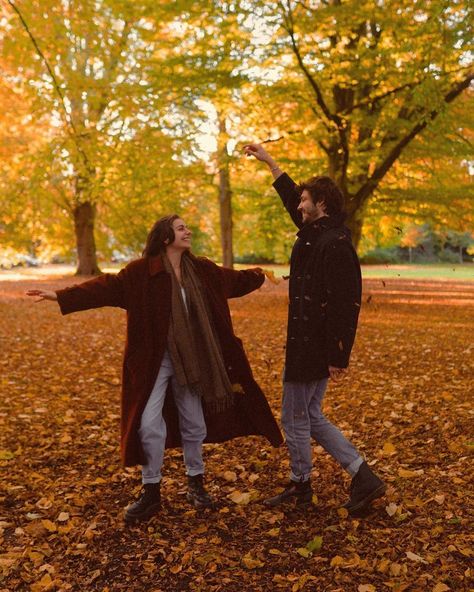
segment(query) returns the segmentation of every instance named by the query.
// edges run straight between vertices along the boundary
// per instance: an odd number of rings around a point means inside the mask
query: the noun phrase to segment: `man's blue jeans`
[[[324,395],[326,390],[328,378],[318,380],[306,383],[302,382],[283,382],[282,423],[290,455],[291,467],[290,480],[302,482],[309,480],[312,468],[312,452],[311,437],[324,448],[351,476],[355,475],[363,461],[358,451],[324,415],[321,408]]]

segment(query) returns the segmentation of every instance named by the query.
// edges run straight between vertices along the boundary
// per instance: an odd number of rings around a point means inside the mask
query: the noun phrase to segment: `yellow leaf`
[[[235,490],[230,494],[227,497],[236,504],[241,505],[247,505],[251,500],[251,494],[248,492],[240,492],[239,490]]]
[[[330,566],[333,567],[337,567],[343,564],[344,560],[341,556],[337,555],[336,555],[331,559]]]
[[[237,481],[237,475],[235,472],[231,471],[225,471],[222,475],[222,476],[225,480],[229,482],[233,482]]]
[[[446,584],[442,583],[439,583],[435,585],[432,592],[446,592],[450,591],[450,589]]]
[[[45,519],[41,521],[42,525],[50,532],[55,532],[57,529],[57,527],[55,523],[49,520]]]
[[[376,592],[376,588],[373,585],[369,584],[362,584],[358,586],[358,592]]]
[[[242,557],[242,563],[246,569],[254,569],[260,567],[262,567],[266,564],[257,558],[253,558],[250,554],[246,554],[246,555]]]
[[[383,448],[383,453],[386,455],[391,455],[395,454],[396,450],[394,445],[390,442],[385,442]]]
[[[420,474],[417,472],[408,470],[401,468],[398,471],[398,475],[403,478],[413,478],[418,476]]]
[[[51,589],[53,585],[53,581],[51,577],[47,572],[39,581],[32,584],[31,587],[31,592],[45,592]]]
[[[346,519],[349,515],[348,509],[341,507],[337,509],[337,512],[340,518],[342,519]]]
[[[273,528],[267,532],[268,535],[272,537],[276,537],[278,536],[280,532],[280,528]]]
[[[271,283],[276,284],[276,285],[280,283],[280,279],[277,278],[272,270],[264,269],[263,271],[264,275],[268,278]]]
[[[297,549],[297,553],[302,556],[302,557],[307,558],[311,556],[311,552],[306,548],[305,547],[301,547]]]
[[[66,522],[68,519],[69,521],[70,516],[68,512],[61,512],[58,517],[57,520],[57,521],[62,522]]]

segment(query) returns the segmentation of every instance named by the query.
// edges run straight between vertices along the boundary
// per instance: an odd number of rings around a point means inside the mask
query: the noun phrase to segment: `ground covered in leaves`
[[[72,279],[0,281],[0,592],[13,591],[196,591],[439,592],[472,590],[472,541],[469,536],[472,502],[472,374],[474,322],[474,283],[385,280],[366,280],[360,327],[349,376],[326,394],[326,412],[356,444],[389,486],[386,498],[377,501],[368,515],[350,519],[340,506],[346,501],[349,479],[319,447],[314,446],[314,502],[310,510],[266,510],[260,501],[287,480],[288,460],[284,449],[274,453],[264,440],[254,437],[205,447],[209,490],[219,500],[216,511],[198,512],[187,506],[181,451],[166,453],[163,513],[144,524],[129,528],[122,520],[123,509],[140,491],[140,470],[120,468],[118,451],[120,370],[125,318],[121,310],[103,309],[62,317],[55,303],[34,304],[22,294],[31,286],[60,287],[76,282]],[[277,286],[268,283],[259,291],[231,304],[237,334],[242,336],[255,373],[279,418],[287,298],[285,281]]]

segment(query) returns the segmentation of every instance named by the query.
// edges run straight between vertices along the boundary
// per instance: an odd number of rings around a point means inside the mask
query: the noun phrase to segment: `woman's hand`
[[[34,290],[27,290],[26,295],[34,297],[39,297],[37,298],[39,299],[34,302],[40,302],[44,300],[57,301],[57,296],[56,292],[52,291],[48,291],[36,289],[32,289]]]

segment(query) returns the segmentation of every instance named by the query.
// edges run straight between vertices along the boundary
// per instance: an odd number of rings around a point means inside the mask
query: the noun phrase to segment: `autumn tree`
[[[95,228],[97,209],[103,203],[104,183],[109,174],[108,163],[116,163],[115,152],[118,145],[131,140],[145,124],[160,120],[160,102],[168,87],[162,77],[163,89],[157,84],[156,72],[163,55],[157,57],[158,46],[148,40],[150,24],[145,15],[151,11],[147,2],[134,4],[119,2],[78,2],[74,0],[39,2],[32,0],[20,4],[7,0],[10,10],[6,13],[8,34],[4,42],[4,55],[18,65],[18,78],[26,67],[33,73],[30,80],[23,79],[23,85],[34,88],[38,99],[37,110],[49,116],[52,129],[56,132],[50,145],[51,157],[48,168],[61,194],[62,203],[73,221],[76,240],[79,274],[94,274],[99,272],[96,256]],[[176,18],[176,11],[163,6],[160,13],[160,30],[165,40],[166,26]],[[153,68],[155,84],[150,84],[149,71]]]
[[[350,2],[342,0],[320,0],[313,2],[283,1],[259,3],[253,10],[262,20],[264,31],[273,33],[272,44],[265,40],[267,61],[279,64],[274,69],[277,80],[269,97],[278,102],[271,105],[272,112],[278,111],[280,105],[300,113],[304,105],[304,119],[293,117],[279,128],[286,133],[303,132],[317,157],[324,155],[328,172],[336,181],[344,194],[354,243],[358,244],[364,217],[369,201],[380,189],[387,176],[410,145],[442,115],[447,113],[455,100],[468,88],[474,75],[468,61],[469,25],[472,8],[463,1],[446,3],[434,0],[421,4],[403,0]]]

